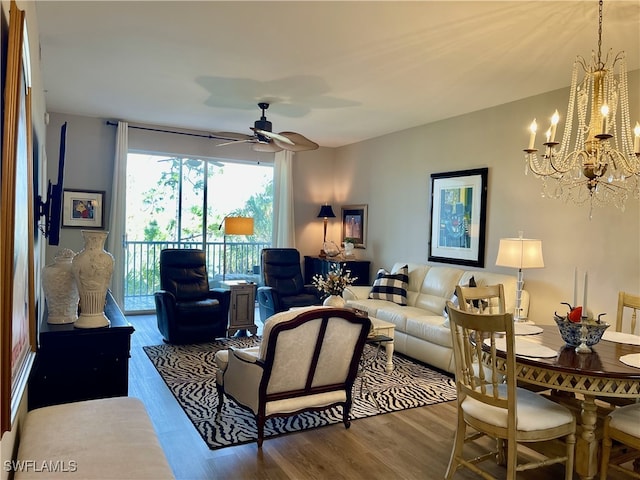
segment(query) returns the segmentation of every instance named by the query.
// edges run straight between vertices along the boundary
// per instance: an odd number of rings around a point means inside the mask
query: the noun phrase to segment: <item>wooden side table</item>
[[[233,336],[237,331],[247,330],[254,335],[258,334],[254,319],[255,311],[255,306],[256,284],[243,281],[222,281],[222,286],[229,289],[231,293],[230,303],[229,318],[227,333],[228,336]]]
[[[326,275],[329,271],[332,264],[337,263],[345,266],[345,269],[351,271],[351,276],[357,278],[353,285],[362,286],[370,286],[370,261],[362,260],[335,258],[310,256],[304,256],[304,280],[305,284],[311,284],[314,275]]]

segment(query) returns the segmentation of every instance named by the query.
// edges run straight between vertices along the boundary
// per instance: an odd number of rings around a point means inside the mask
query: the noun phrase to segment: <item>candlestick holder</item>
[[[587,345],[587,328],[586,321],[582,321],[580,329],[580,343],[575,349],[576,353],[591,353],[592,349]]]

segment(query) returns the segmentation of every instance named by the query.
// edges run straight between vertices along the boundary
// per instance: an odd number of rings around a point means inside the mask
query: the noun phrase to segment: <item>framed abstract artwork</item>
[[[66,189],[63,192],[62,225],[64,227],[93,228],[102,229],[104,225],[103,217],[104,191],[95,191]]]
[[[478,267],[484,267],[488,168],[477,169],[431,174],[431,230],[428,260],[436,262]]]

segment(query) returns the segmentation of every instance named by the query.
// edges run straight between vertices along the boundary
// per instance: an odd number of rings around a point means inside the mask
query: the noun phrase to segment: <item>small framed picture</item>
[[[97,191],[64,189],[63,194],[62,227],[75,228],[94,228],[99,229],[104,228],[103,211],[105,191]]]
[[[342,243],[346,237],[347,238],[351,239],[354,244],[355,248],[366,248],[367,209],[367,205],[346,205],[342,207]]]

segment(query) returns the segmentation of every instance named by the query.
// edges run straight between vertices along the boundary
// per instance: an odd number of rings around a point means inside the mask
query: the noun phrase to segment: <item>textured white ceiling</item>
[[[340,146],[561,88],[569,85],[572,64],[577,54],[588,58],[597,46],[597,1],[478,1],[356,1],[350,2],[190,1],[37,1],[37,8],[47,109],[52,112],[68,113],[215,132],[220,131],[247,133],[260,114],[257,101],[271,101],[266,117],[273,122],[273,131],[297,131],[326,147]],[[640,68],[640,0],[606,0],[604,7],[603,52],[626,50],[629,70]]]

